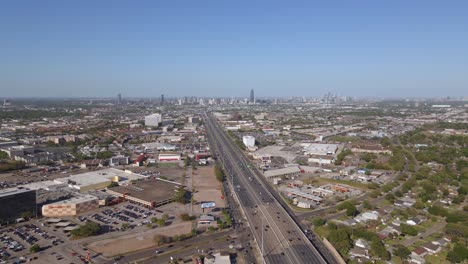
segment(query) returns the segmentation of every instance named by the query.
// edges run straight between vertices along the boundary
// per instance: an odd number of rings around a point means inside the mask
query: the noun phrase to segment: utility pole
[[[261,244],[261,249],[262,259],[262,263],[265,264],[264,251],[264,232],[263,221],[263,217],[261,218],[262,220],[262,229]]]

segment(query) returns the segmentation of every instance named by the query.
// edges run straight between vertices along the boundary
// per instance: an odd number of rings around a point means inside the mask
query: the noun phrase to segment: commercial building
[[[200,123],[200,118],[198,117],[188,117],[188,122],[191,123]]]
[[[146,179],[148,180],[137,181],[130,183],[132,184],[124,185],[107,189],[108,193],[116,196],[124,198],[128,200],[136,202],[144,206],[152,208],[156,207],[173,202],[176,191],[180,188],[184,188],[184,186],[180,184],[173,182],[165,180],[159,179]]]
[[[21,157],[28,154],[33,154],[34,152],[34,148],[33,146],[21,145],[15,145],[17,146],[12,146],[1,148],[0,150],[6,152],[10,158],[14,159],[16,157]]]
[[[99,208],[99,200],[97,197],[90,195],[81,195],[83,196],[74,197],[70,199],[49,204],[42,206],[42,215],[48,217],[58,217],[75,216],[85,212]]]
[[[318,204],[318,203],[322,202],[323,199],[320,197],[307,192],[300,190],[302,189],[292,188],[282,186],[280,189],[280,191],[290,198],[300,198],[306,200],[312,201]]]
[[[160,153],[158,157],[158,160],[161,161],[179,161],[181,159],[181,155],[178,153]]]
[[[85,192],[92,191],[105,188],[113,182],[118,182],[127,181],[145,178],[146,177],[128,171],[124,171],[112,168],[88,172],[67,177],[63,178],[59,178],[54,180],[57,184],[67,184],[71,188],[79,190],[81,192]]]
[[[243,142],[246,147],[251,148],[255,146],[255,138],[252,136],[243,136]]]
[[[307,155],[317,155],[321,156],[330,155],[335,155],[338,149],[339,145],[337,144],[330,144],[310,143],[302,143],[304,144],[300,144],[304,147],[304,154]]]
[[[299,174],[301,171],[298,166],[293,166],[295,167],[280,168],[282,169],[269,170],[264,172],[264,176],[267,178],[278,178],[283,176],[288,177],[294,176]]]
[[[0,224],[15,221],[16,219],[24,217],[26,215],[34,216],[37,214],[36,205],[36,191],[24,188],[12,188],[8,189],[0,190]]]
[[[157,142],[149,142],[151,143],[146,143],[142,144],[146,153],[153,153],[161,151],[172,151],[176,150],[176,146],[170,144]]]
[[[111,166],[122,165],[128,165],[129,163],[129,158],[128,156],[120,155],[116,155],[118,156],[111,157],[109,161],[109,165]]]
[[[151,115],[145,116],[145,126],[150,127],[157,127],[160,125],[158,124],[162,122],[162,115],[157,113]]]
[[[387,154],[391,155],[392,153],[393,152],[389,149],[385,148],[384,147],[380,145],[367,144],[365,145],[356,145],[352,147],[351,151],[355,153],[368,153],[383,154]]]
[[[335,160],[334,156],[330,155],[312,155],[308,158],[308,162],[313,163],[317,163],[321,165],[326,164],[331,164],[335,162]]]

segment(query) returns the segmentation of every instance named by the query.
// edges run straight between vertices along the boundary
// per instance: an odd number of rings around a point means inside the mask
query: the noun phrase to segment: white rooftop
[[[70,204],[74,204],[79,203],[86,202],[94,200],[97,200],[98,198],[92,195],[82,195],[74,197],[73,197],[69,199],[52,203],[51,203],[47,205]]]
[[[23,185],[22,186],[29,189],[33,190],[37,190],[41,189],[48,190],[53,186],[57,186],[61,184],[51,180],[47,180],[47,181],[34,182]]]
[[[308,143],[304,144],[300,144],[304,146],[304,151],[306,154],[313,155],[333,155],[337,150],[339,145],[337,144],[330,144],[312,143]]]
[[[75,182],[73,185],[82,186],[90,185],[105,182],[107,182],[116,176],[125,180],[134,180],[141,179],[147,177],[128,171],[123,171],[118,169],[112,168],[105,169],[94,171],[73,175],[63,178],[56,179],[53,181],[60,183],[68,183],[69,180]]]
[[[298,173],[301,171],[298,166],[294,166],[296,167],[290,167],[278,169],[265,171],[264,174],[266,178],[276,177],[288,174]]]

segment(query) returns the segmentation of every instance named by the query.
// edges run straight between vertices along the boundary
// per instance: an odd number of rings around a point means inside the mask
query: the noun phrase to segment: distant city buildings
[[[145,126],[150,127],[158,127],[159,125],[162,121],[162,115],[158,113],[154,113],[156,114],[150,114],[152,115],[145,116]]]
[[[255,90],[251,89],[250,94],[250,104],[255,104],[255,98],[254,91]]]

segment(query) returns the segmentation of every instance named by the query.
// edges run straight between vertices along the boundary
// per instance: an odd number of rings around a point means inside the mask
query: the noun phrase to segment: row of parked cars
[[[152,216],[153,214],[153,212],[142,209],[139,207],[131,205],[127,205],[124,207],[135,212],[142,214],[142,217],[147,218],[148,216]]]
[[[25,249],[25,246],[20,243],[11,237],[6,234],[4,234],[0,236],[0,240],[3,246],[2,249],[2,255],[8,255],[9,257],[9,252],[8,254],[7,250],[11,250],[17,252],[21,251]]]
[[[112,218],[117,219],[121,221],[128,222],[134,222],[130,218],[126,216],[121,214],[120,212],[116,212],[112,210],[108,209],[107,209],[102,212],[103,214]]]

